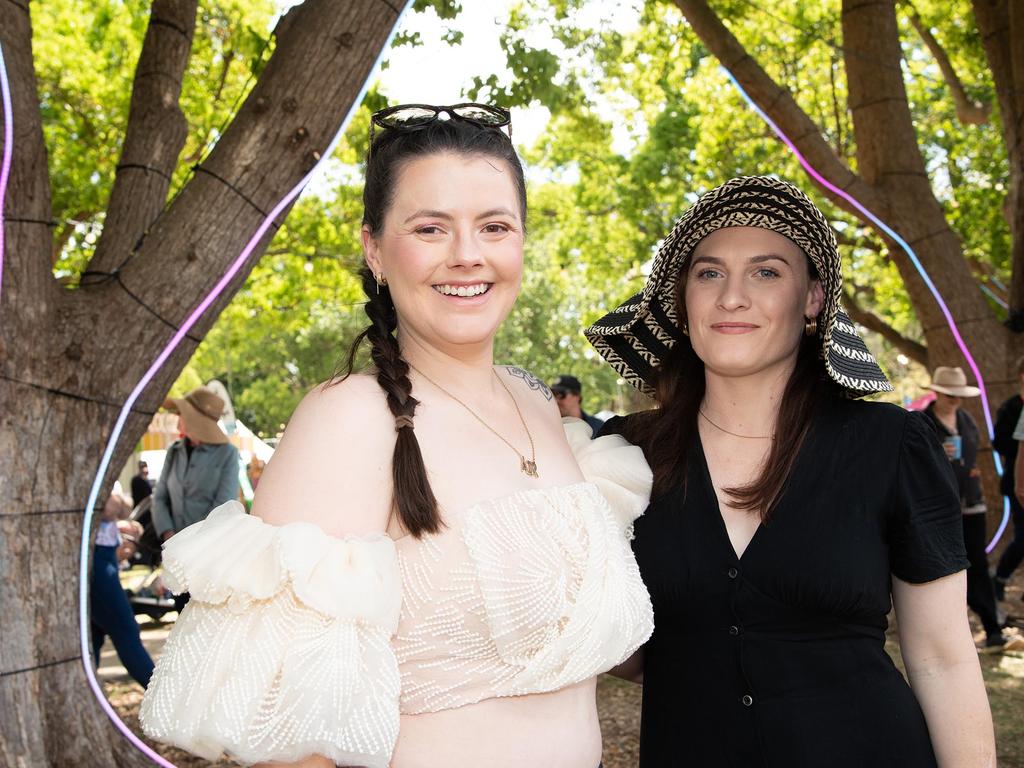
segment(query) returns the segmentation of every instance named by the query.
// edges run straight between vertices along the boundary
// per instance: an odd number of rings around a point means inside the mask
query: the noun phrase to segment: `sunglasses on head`
[[[511,141],[511,117],[509,111],[499,107],[476,103],[461,103],[456,105],[440,106],[421,104],[406,104],[393,106],[376,112],[371,116],[369,141],[372,147],[375,128],[412,131],[420,129],[440,119],[442,114],[453,120],[470,123],[479,127],[500,129],[507,126],[509,138]]]

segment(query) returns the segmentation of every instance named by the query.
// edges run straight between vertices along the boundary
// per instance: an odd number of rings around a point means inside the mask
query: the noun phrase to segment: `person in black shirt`
[[[1000,483],[1000,492],[1009,499],[1013,523],[1014,536],[1001,555],[993,580],[996,595],[1001,601],[1005,596],[1005,585],[1024,558],[1024,508],[1015,493],[1015,465],[1017,458],[1019,443],[1014,437],[1014,431],[1020,419],[1024,404],[1021,393],[1017,393],[1002,403],[997,412],[994,430],[993,446],[1000,454],[1003,466],[1003,472]],[[1024,356],[1017,361],[1016,369],[1019,386],[1024,392]]]
[[[558,408],[562,417],[578,418],[586,422],[591,428],[593,437],[597,435],[603,425],[604,421],[583,411],[581,394],[582,385],[576,377],[569,375],[560,375],[550,385],[550,389],[556,400]]]
[[[829,223],[798,188],[773,178],[743,176],[704,195],[680,220],[658,251],[645,289],[585,331],[593,345],[623,378],[659,402],[655,410],[609,421],[602,432],[618,432],[643,448],[654,473],[652,503],[635,524],[634,553],[654,606],[655,631],[645,647],[616,671],[644,683],[640,744],[640,767],[839,768],[993,765],[995,754],[992,720],[964,605],[966,560],[957,487],[948,461],[925,415],[853,398],[892,388],[841,308],[840,258]],[[909,686],[884,649],[888,614],[894,603]]]
[[[136,507],[146,498],[152,495],[153,487],[148,475],[148,463],[141,459],[138,463],[138,473],[131,478],[131,493],[133,505]]]

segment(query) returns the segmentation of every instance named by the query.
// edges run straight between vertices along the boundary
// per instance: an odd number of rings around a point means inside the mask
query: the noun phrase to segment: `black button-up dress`
[[[925,416],[885,404],[837,400],[820,409],[795,463],[790,481],[771,519],[760,526],[740,559],[735,554],[722,519],[699,438],[688,457],[687,484],[655,500],[635,524],[634,552],[654,606],[655,630],[645,649],[640,768],[823,768],[920,768],[936,764],[923,714],[911,689],[883,648],[891,601],[891,573],[910,583],[927,582],[966,568],[958,491],[947,459]],[[627,422],[619,418],[606,425],[605,433],[622,431]]]

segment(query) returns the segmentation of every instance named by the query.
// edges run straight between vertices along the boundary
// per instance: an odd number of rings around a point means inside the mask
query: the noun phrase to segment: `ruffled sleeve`
[[[619,434],[612,434],[591,439],[592,429],[582,420],[571,418],[563,418],[563,425],[571,448],[586,480],[595,484],[605,497],[622,528],[632,538],[632,523],[642,514],[649,504],[653,477],[651,470],[640,448],[631,444]]]
[[[204,520],[178,533],[164,547],[165,582],[175,593],[189,592],[192,598],[170,633],[141,706],[140,719],[146,735],[212,760],[224,754],[244,764],[266,761],[293,762],[317,753],[339,764],[386,768],[399,731],[399,672],[389,639],[396,632],[401,604],[401,584],[394,544],[385,534],[340,540],[305,522],[276,528],[246,514],[238,501],[219,506]]]

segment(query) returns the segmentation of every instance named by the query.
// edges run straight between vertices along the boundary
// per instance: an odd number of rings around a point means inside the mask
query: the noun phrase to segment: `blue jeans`
[[[113,641],[117,654],[130,676],[144,688],[148,685],[155,665],[141,641],[140,631],[130,604],[119,580],[116,547],[96,545],[95,550],[90,595],[92,630],[92,643],[95,662],[99,663],[100,651],[107,635]]]

